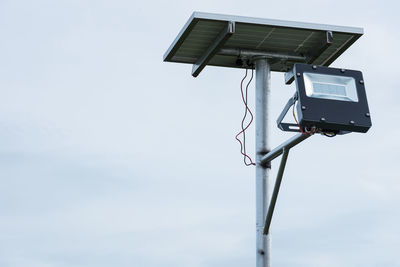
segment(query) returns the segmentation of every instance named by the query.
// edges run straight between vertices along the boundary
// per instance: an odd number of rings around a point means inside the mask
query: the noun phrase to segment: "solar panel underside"
[[[239,21],[235,21],[235,31],[222,47],[224,48],[245,49],[292,55],[309,55],[315,52],[324,40],[326,40],[326,30],[324,29],[330,25],[323,25],[324,30],[318,29],[295,27],[285,27],[278,25],[272,25],[244,22],[244,17]],[[215,15],[215,19],[210,19],[214,14],[202,13],[207,14],[207,18],[201,15],[194,13],[173,43],[164,56],[164,61],[186,63],[195,63],[207,50],[230,20],[225,20]],[[357,33],[349,32],[347,27],[345,32],[332,30],[333,36],[333,40],[332,44],[319,54],[314,57],[313,61],[307,63],[318,65],[328,66],[337,58],[362,35],[362,29],[356,28]],[[207,65],[239,68],[243,66],[237,65],[237,56],[219,55],[216,53],[210,60]],[[272,71],[286,71],[292,67],[295,62],[287,60],[274,60],[270,62]],[[339,28],[338,26],[332,26],[333,30]]]

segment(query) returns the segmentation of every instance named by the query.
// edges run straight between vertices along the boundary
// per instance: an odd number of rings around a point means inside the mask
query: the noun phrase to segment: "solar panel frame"
[[[213,43],[218,35],[230,21],[235,23],[235,31],[224,43],[221,48],[247,49],[278,53],[285,55],[289,54],[304,55],[309,56],[318,49],[318,45],[324,40],[326,32],[333,32],[333,41],[331,45],[313,57],[312,61],[306,63],[318,65],[328,66],[333,62],[359,38],[363,35],[363,29],[361,28],[279,20],[226,15],[200,12],[194,12],[181,30],[164,55],[164,61],[171,62],[194,64],[202,57]],[[245,66],[237,64],[237,56],[220,55],[217,53],[207,61],[207,65],[240,68],[244,68]],[[292,68],[296,61],[286,60],[271,61],[271,70],[285,72]]]

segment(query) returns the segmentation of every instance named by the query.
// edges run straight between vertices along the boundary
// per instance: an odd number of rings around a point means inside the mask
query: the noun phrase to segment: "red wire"
[[[243,152],[243,145],[240,139],[238,138],[240,134],[244,133],[250,126],[252,122],[254,117],[253,114],[248,106],[248,105],[245,98],[243,90],[243,82],[247,76],[248,70],[247,68],[246,71],[246,72],[244,77],[241,82],[240,86],[242,98],[242,100],[244,104],[246,109],[249,113],[251,118],[250,121],[245,128],[242,129],[235,137],[235,138],[240,144],[240,153],[246,158],[250,160],[250,164],[246,164],[246,162],[245,161],[246,166],[255,165],[256,165],[252,160],[250,156]],[[249,84],[245,87],[247,88]]]

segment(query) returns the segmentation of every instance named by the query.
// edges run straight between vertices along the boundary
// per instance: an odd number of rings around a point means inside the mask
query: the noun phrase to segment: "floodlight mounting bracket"
[[[293,69],[290,70],[284,73],[284,77],[285,83],[286,85],[290,85],[294,80],[294,76]]]
[[[283,131],[296,132],[300,132],[300,130],[297,124],[293,123],[284,123],[282,122],[287,113],[291,107],[292,106],[294,105],[298,98],[297,91],[292,98],[290,98],[282,111],[277,120],[277,127]]]
[[[264,166],[271,163],[270,162],[274,159],[281,155],[282,156],[275,183],[269,206],[268,205],[267,213],[265,221],[264,230],[263,234],[268,236],[270,227],[275,206],[279,192],[282,179],[287,160],[289,151],[290,149],[311,136],[313,134],[301,134],[296,135],[261,157],[260,164]]]

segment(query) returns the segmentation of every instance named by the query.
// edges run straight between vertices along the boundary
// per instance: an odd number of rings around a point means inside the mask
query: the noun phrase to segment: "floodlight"
[[[359,132],[366,133],[371,126],[371,121],[362,73],[360,71],[325,67],[320,66],[296,63],[292,71],[286,74],[286,84],[294,80],[296,84],[296,93],[293,99],[289,100],[288,104],[278,119],[278,127],[286,131],[306,131],[312,129],[316,129],[321,132],[328,132],[337,134],[341,134],[351,132]],[[297,100],[298,125],[294,124],[282,123],[283,118],[292,104],[293,106]]]

